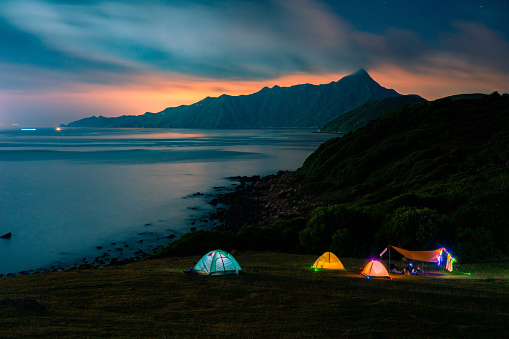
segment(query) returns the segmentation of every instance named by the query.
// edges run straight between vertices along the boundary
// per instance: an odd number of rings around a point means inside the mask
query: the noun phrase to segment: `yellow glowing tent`
[[[434,250],[430,251],[411,251],[392,246],[393,250],[394,249],[406,258],[409,259],[418,261],[429,262],[433,262],[437,263],[442,252],[441,249]]]
[[[374,277],[385,277],[390,278],[389,274],[387,270],[384,266],[383,264],[378,261],[374,260],[372,260],[365,266],[361,273],[361,275],[365,276],[369,278]]]
[[[333,252],[325,252],[324,254],[317,259],[313,265],[313,268],[334,269],[345,270],[345,269],[342,263]]]

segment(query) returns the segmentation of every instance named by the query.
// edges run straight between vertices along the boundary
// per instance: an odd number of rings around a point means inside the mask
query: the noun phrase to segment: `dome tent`
[[[332,269],[345,270],[345,269],[342,263],[339,259],[334,253],[330,252],[326,252],[323,254],[317,259],[313,265],[313,268],[318,269]]]
[[[193,268],[193,272],[205,275],[219,275],[238,274],[243,270],[238,263],[232,255],[222,250],[218,249],[209,252],[201,258]]]
[[[375,260],[371,260],[364,268],[361,273],[361,275],[368,277],[366,278],[377,277],[383,277],[390,278],[389,274],[387,270],[381,262]]]

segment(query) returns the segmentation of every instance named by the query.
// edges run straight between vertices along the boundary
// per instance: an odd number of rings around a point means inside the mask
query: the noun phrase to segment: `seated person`
[[[401,271],[398,271],[396,266],[395,265],[391,263],[389,266],[389,268],[390,272],[399,273],[401,273]]]

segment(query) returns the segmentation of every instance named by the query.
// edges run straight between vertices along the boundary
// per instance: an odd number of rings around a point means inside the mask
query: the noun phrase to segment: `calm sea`
[[[297,129],[231,130],[153,129],[91,129],[63,128],[59,132],[54,129],[23,130],[19,129],[0,129],[0,235],[12,232],[11,239],[0,239],[0,274],[34,271],[40,268],[61,268],[102,257],[131,257],[138,251],[150,252],[159,246],[168,244],[170,235],[179,236],[189,231],[191,226],[199,228],[211,227],[201,217],[211,210],[210,195],[199,195],[195,193],[214,193],[214,187],[233,188],[233,182],[227,177],[241,175],[266,175],[275,173],[279,170],[294,170],[301,166],[306,157],[324,141],[335,136]]]

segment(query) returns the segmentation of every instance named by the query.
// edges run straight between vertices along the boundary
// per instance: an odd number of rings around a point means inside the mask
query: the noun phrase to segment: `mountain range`
[[[289,87],[266,87],[255,93],[248,95],[232,96],[224,94],[215,98],[208,97],[194,104],[168,108],[158,113],[152,113],[148,112],[142,115],[127,115],[115,117],[94,116],[75,121],[63,126],[70,127],[123,127],[156,128],[262,128],[311,127],[315,128],[323,126],[331,120],[357,107],[372,101],[381,99],[402,96],[394,90],[383,87],[373,80],[365,70],[362,69],[355,73],[344,77],[338,81],[320,85],[302,84]]]

